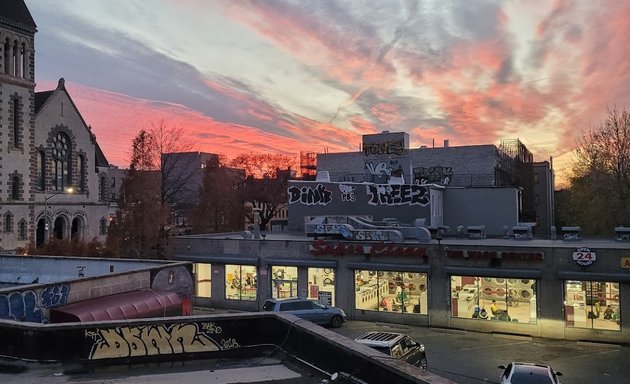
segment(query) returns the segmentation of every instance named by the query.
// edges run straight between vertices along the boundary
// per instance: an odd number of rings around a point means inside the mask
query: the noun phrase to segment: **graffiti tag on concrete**
[[[18,292],[13,292],[6,295],[0,295],[0,318],[18,321],[42,323],[48,323],[48,321],[43,315],[38,303],[38,297],[35,291],[30,291]]]
[[[401,156],[404,154],[404,140],[396,140],[388,141],[380,143],[363,143],[363,151],[365,156],[376,155],[389,155],[391,154]]]
[[[392,206],[397,205],[419,205],[426,206],[429,202],[429,196],[428,189],[424,186],[404,184],[400,185],[378,184],[380,185],[366,185],[368,196],[368,203],[372,205],[388,205]]]
[[[355,191],[355,187],[350,185],[340,184],[339,186],[341,194],[341,200],[347,202],[353,202],[356,200]]]
[[[49,286],[45,288],[41,291],[41,298],[42,306],[46,308],[50,308],[66,304],[69,292],[70,292],[70,285],[60,284],[62,285],[57,285]]]
[[[100,359],[140,356],[165,355],[187,353],[215,351],[221,349],[236,348],[240,345],[233,339],[222,340],[220,345],[208,335],[221,333],[221,328],[211,323],[201,323],[201,330],[196,323],[181,323],[169,325],[160,324],[130,327],[118,327],[111,329],[97,329],[93,331],[86,331],[86,337],[91,338],[95,341],[90,354],[89,359],[95,360]]]
[[[451,167],[436,166],[427,168],[425,167],[417,167],[413,169],[415,181],[421,184],[432,183],[440,183],[444,185],[448,185],[453,175],[453,171]]]
[[[288,188],[289,200],[289,204],[300,203],[307,205],[328,205],[332,200],[332,192],[326,189],[325,185],[319,184],[315,187],[301,187],[293,186]]]

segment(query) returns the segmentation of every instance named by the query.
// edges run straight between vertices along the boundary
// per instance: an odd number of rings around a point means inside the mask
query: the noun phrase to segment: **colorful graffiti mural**
[[[213,351],[236,348],[241,345],[233,338],[226,338],[216,342],[211,335],[218,335],[222,334],[222,328],[212,322],[207,323],[181,323],[169,325],[161,324],[126,327],[118,327],[110,329],[85,330],[85,336],[95,341],[90,352],[89,359],[94,360],[102,359],[175,354]]]

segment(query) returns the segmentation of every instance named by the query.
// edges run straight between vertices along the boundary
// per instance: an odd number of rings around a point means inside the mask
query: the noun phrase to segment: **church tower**
[[[33,166],[37,161],[34,157],[35,121],[35,63],[34,38],[37,27],[25,3],[21,0],[0,0],[0,234],[0,249],[12,249],[34,240],[34,212],[33,175],[36,174]]]

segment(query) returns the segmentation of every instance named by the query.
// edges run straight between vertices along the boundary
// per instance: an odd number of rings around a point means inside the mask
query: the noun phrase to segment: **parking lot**
[[[521,361],[541,363],[551,365],[554,369],[562,372],[561,382],[573,384],[591,384],[599,382],[609,384],[628,383],[630,375],[630,347],[592,343],[581,343],[572,341],[541,339],[509,335],[504,335],[422,327],[354,321],[349,321],[340,328],[332,330],[353,339],[368,330],[385,330],[406,333],[426,346],[429,371],[461,384],[498,383],[501,372],[497,367],[513,361]]]

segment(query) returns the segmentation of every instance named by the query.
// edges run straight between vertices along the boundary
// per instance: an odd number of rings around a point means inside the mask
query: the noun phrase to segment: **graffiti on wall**
[[[404,153],[404,139],[394,140],[377,143],[363,143],[363,151],[365,156],[378,155],[395,155],[402,156]]]
[[[218,343],[211,335],[219,336],[222,332],[222,328],[211,321],[210,323],[181,323],[169,325],[161,324],[155,324],[107,329],[86,330],[84,335],[94,341],[89,358],[91,360],[140,356],[168,355],[186,353],[215,351],[223,349],[230,349],[239,347],[238,342],[232,338],[221,339]]]
[[[67,302],[68,295],[70,291],[70,286],[65,284],[60,284],[56,285],[45,287],[41,292],[41,300],[42,306],[46,308],[50,308],[66,304]]]
[[[358,241],[362,240],[371,241],[386,241],[390,240],[388,231],[380,230],[362,230],[361,229],[353,231],[353,239]]]
[[[327,189],[325,185],[319,184],[315,187],[302,187],[292,186],[288,188],[289,204],[298,203],[306,205],[328,205],[332,200],[332,192]]]
[[[370,162],[366,162],[365,165],[365,170],[370,174],[375,176],[384,175],[388,176],[391,175],[392,171],[392,167],[391,167],[385,162],[374,163]]]
[[[366,185],[368,197],[368,203],[372,205],[387,205],[391,206],[404,205],[419,205],[426,206],[429,202],[429,191],[426,187],[418,185],[409,185],[407,184],[399,185],[379,184],[377,185]]]
[[[14,292],[4,295],[0,295],[0,318],[18,321],[42,323],[48,323],[48,321],[43,315],[41,308],[39,307],[37,294],[34,291],[30,290],[28,291]]]
[[[154,289],[162,291],[170,291],[175,292],[182,297],[192,297],[194,293],[193,283],[191,274],[188,269],[182,266],[165,268],[158,271],[152,280],[151,287]]]
[[[341,200],[345,202],[353,202],[356,200],[355,191],[355,187],[350,185],[348,185],[340,184],[339,186],[341,194]]]
[[[352,237],[352,233],[347,224],[338,224],[332,223],[334,224],[317,224],[313,229],[312,233],[317,234],[339,234],[345,238],[349,239]]]
[[[452,179],[453,173],[452,167],[447,167],[438,166],[434,167],[419,167],[413,168],[414,178],[415,182],[422,184],[433,183],[439,183],[444,185],[448,185]]]

